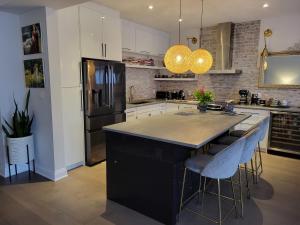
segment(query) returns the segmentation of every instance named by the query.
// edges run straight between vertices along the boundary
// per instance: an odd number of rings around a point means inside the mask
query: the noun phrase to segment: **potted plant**
[[[210,91],[205,91],[204,88],[202,88],[200,89],[195,91],[194,94],[195,99],[198,101],[198,108],[200,112],[206,112],[208,103],[212,102],[214,99],[213,93]]]
[[[15,110],[13,114],[10,122],[4,120],[5,124],[2,125],[2,128],[7,137],[7,141],[9,158],[9,164],[19,164],[28,163],[28,160],[31,161],[34,159],[34,149],[33,136],[31,132],[31,128],[34,117],[29,115],[28,107],[29,103],[30,95],[30,89],[27,93],[25,105],[25,109],[20,111],[15,99],[14,100]],[[26,150],[28,146],[28,151]]]

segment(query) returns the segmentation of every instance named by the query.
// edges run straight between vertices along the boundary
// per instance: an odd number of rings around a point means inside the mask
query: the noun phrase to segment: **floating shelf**
[[[230,75],[230,74],[232,75],[237,74],[241,74],[242,72],[242,70],[234,69],[230,69],[228,70],[211,70],[207,73],[210,74],[221,74],[228,75],[226,74]]]
[[[154,78],[155,81],[196,81],[199,79],[195,78]]]
[[[155,66],[148,66],[140,65],[126,64],[126,67],[129,68],[145,69],[150,69],[159,70],[163,70],[167,69],[165,67]]]

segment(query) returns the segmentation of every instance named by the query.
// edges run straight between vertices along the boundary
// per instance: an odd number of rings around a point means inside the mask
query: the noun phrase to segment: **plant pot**
[[[30,136],[18,138],[7,138],[7,142],[9,155],[9,163],[12,164],[24,164],[28,162],[27,150],[27,146],[28,144],[29,161],[32,161],[34,158],[34,144],[33,135],[30,135]]]
[[[198,104],[198,107],[197,107],[199,111],[204,113],[205,112],[207,111],[207,106],[209,105],[205,104]]]

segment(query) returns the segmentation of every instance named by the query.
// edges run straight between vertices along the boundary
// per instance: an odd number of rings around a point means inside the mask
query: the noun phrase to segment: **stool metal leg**
[[[258,171],[257,156],[257,151],[255,151],[254,155],[255,157],[255,161],[254,159],[255,165],[255,173],[256,185],[258,182]]]
[[[234,203],[235,211],[236,219],[238,217],[237,206],[237,202],[235,193],[234,188],[233,182],[234,184],[233,179],[233,177],[230,178],[231,182],[231,186],[233,195]]]
[[[261,149],[260,144],[258,141],[258,146],[259,154],[260,162],[261,174],[263,171],[263,166],[262,162]]]
[[[246,180],[247,194],[247,198],[250,199],[250,191],[248,177],[248,172],[247,163],[244,164],[245,168],[245,176]]]
[[[220,183],[220,179],[217,180],[218,184],[218,202],[219,216],[219,224],[221,225],[222,223],[222,215],[221,200],[221,194]]]
[[[29,180],[31,180],[30,166],[30,162],[29,153],[29,149],[27,144],[27,158],[28,168]]]
[[[9,178],[11,184],[11,170],[10,166],[11,168],[10,159],[9,152],[8,145],[6,149],[7,153],[8,166],[9,172]]]
[[[185,184],[187,169],[188,168],[185,168],[184,173],[182,187],[181,195],[180,206],[178,218],[180,218],[181,210],[182,212],[183,202],[184,192]]]
[[[251,159],[251,166],[252,172],[253,184],[255,184],[256,183],[255,174],[253,162],[253,159]]]
[[[243,219],[243,212],[244,208],[243,201],[243,197],[242,182],[241,175],[241,171],[240,167],[238,168],[239,172],[239,181],[240,195],[241,209],[241,216]]]
[[[202,177],[200,173],[199,185],[198,192],[198,202],[200,202],[200,197],[201,189],[202,181]]]
[[[15,163],[14,167],[15,165],[15,172],[17,176],[18,174],[17,165]]]
[[[204,182],[202,192],[202,211],[204,211],[204,200],[205,196],[206,186],[207,179],[208,178],[204,177]]]
[[[35,164],[35,160],[33,160],[33,172],[36,173]]]

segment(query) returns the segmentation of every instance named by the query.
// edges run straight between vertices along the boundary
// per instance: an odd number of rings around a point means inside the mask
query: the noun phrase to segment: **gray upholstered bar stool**
[[[244,136],[245,140],[245,143],[240,160],[240,164],[243,164],[245,167],[246,186],[247,188],[247,197],[250,198],[250,188],[249,188],[247,163],[252,162],[253,155],[255,154],[256,147],[257,143],[261,136],[261,131],[258,127],[253,130],[252,130]],[[213,155],[217,154],[220,152],[220,148],[224,145],[218,146],[220,145],[214,145],[208,152]],[[243,215],[243,208],[244,210],[243,203],[243,194],[242,196],[243,191],[242,186],[242,182],[240,182],[240,198],[242,217]],[[253,170],[253,163],[251,163],[252,167]]]
[[[207,178],[217,180],[218,186],[218,204],[219,216],[217,220],[210,218],[203,213],[200,213],[192,209],[188,208],[186,209],[209,220],[215,223],[222,224],[223,220],[222,216],[221,201],[221,195],[220,180],[222,180],[230,178],[231,180],[232,191],[233,191],[234,206],[228,214],[235,208],[237,214],[237,202],[234,190],[232,178],[239,168],[239,164],[244,146],[245,142],[245,138],[243,137],[233,143],[229,146],[225,146],[225,148],[214,156],[204,155],[198,155],[193,157],[189,159],[185,162],[185,166],[183,182],[182,189],[179,214],[180,213],[184,205],[190,198],[184,201],[183,202],[186,175],[188,170],[192,172],[196,173],[200,175],[200,183],[198,191],[196,193],[200,194],[201,188],[201,177],[204,176],[204,184],[202,193],[204,198],[206,182]],[[227,215],[223,218],[226,219]]]

